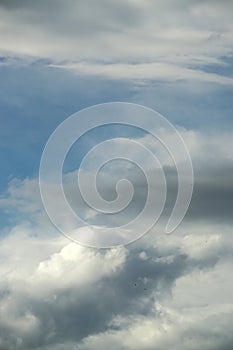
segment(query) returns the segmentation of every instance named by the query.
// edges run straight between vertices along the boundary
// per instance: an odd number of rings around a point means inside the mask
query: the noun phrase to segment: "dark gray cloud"
[[[18,1],[18,0],[9,1],[5,0],[1,0],[0,2],[0,6],[6,8],[13,9],[21,7],[28,6],[32,5],[32,2],[29,0]]]
[[[233,219],[232,213],[233,203],[233,181],[232,179],[233,167],[231,163],[228,164],[216,161],[216,164],[208,163],[200,165],[197,161],[194,164],[194,187],[192,199],[187,213],[185,217],[185,221],[206,221],[221,222],[227,224],[231,224]],[[120,226],[133,219],[141,212],[144,206],[147,195],[147,183],[144,178],[136,175],[135,168],[128,176],[124,176],[124,167],[120,174],[110,172],[105,174],[97,186],[100,193],[106,200],[112,200],[116,195],[115,188],[116,182],[122,178],[126,178],[131,181],[135,189],[135,194],[128,208],[121,212],[113,215],[99,214],[94,210],[90,209],[84,201],[75,183],[75,178],[71,177],[71,185],[64,186],[66,195],[74,210],[88,222],[92,224],[102,224],[110,227],[114,225]],[[178,190],[177,173],[175,167],[164,167],[167,183],[167,198],[162,216],[168,219],[174,206]],[[156,176],[156,171],[151,172]]]
[[[192,137],[185,135],[190,133],[190,131],[184,131],[185,138],[190,137],[192,145],[190,148],[190,152],[193,159],[194,177],[194,187],[193,196],[187,213],[185,217],[185,222],[191,222],[200,221],[220,223],[232,225],[233,189],[233,184],[232,175],[233,169],[231,157],[229,152],[232,143],[230,134],[224,134],[209,136],[203,133],[191,131]],[[147,183],[144,175],[137,167],[126,161],[119,162],[111,161],[108,167],[103,168],[97,178],[97,188],[103,198],[107,200],[113,200],[116,196],[116,183],[123,178],[128,179],[133,185],[135,190],[133,199],[128,207],[124,210],[116,214],[112,215],[101,214],[90,208],[83,200],[77,185],[77,175],[75,171],[65,175],[64,190],[68,200],[72,207],[79,216],[91,224],[103,225],[107,227],[123,225],[133,219],[140,214],[145,204],[147,196]],[[33,181],[12,182],[9,188],[9,192],[4,195],[0,202],[1,207],[6,207],[10,214],[14,211],[14,215],[20,215],[28,210],[29,206],[43,212],[38,189],[38,182],[35,180]],[[173,165],[166,165],[167,157],[159,148],[155,148],[154,151],[164,166],[164,170],[167,182],[167,198],[162,216],[162,218],[168,220],[176,199],[178,186],[177,172]],[[87,138],[87,144],[82,143],[82,150],[91,148],[95,138],[91,139],[91,147],[89,144],[89,138]],[[143,142],[146,146],[152,141],[145,136],[138,140]],[[152,175],[156,177],[156,172],[152,169]],[[20,201],[18,197],[19,192],[22,197]],[[56,209],[56,200],[54,197],[54,205]],[[221,142],[225,137],[226,143]],[[77,150],[81,146],[77,143]],[[154,147],[153,142],[150,146]],[[101,137],[98,142],[102,141]],[[111,156],[111,150],[109,152]]]
[[[233,203],[233,182],[232,177],[233,167],[231,163],[223,163],[216,159],[216,164],[208,163],[208,161],[200,166],[196,161],[194,164],[194,187],[192,199],[186,217],[185,215],[185,220],[193,221],[198,220],[214,221],[231,224],[233,219],[232,213]],[[175,169],[167,169],[168,187],[168,195],[167,204],[165,210],[165,215],[167,216],[171,210],[175,200],[177,192],[177,181]]]

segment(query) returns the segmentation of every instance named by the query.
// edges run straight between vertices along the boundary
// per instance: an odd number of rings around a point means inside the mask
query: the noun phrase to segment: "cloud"
[[[102,306],[96,301],[100,293],[104,293],[104,289],[100,282],[109,276],[113,277],[124,264],[125,256],[124,249],[108,252],[104,254],[89,251],[77,245],[69,243],[57,253],[53,253],[47,260],[41,261],[33,271],[28,263],[20,259],[23,275],[17,269],[7,271],[12,256],[6,256],[6,251],[1,247],[1,252],[8,260],[5,265],[4,272],[5,277],[1,281],[1,314],[0,329],[5,330],[0,337],[0,349],[22,349],[35,347],[42,344],[51,342],[50,338],[56,337],[58,341],[62,338],[80,339],[85,335],[89,328],[102,327],[108,317],[104,310],[104,303]],[[34,241],[34,251],[38,248],[34,239],[27,238],[22,241],[26,244]],[[103,308],[103,312],[99,311],[99,319],[91,320],[91,312],[98,318],[98,307]],[[44,240],[43,247],[52,243]],[[17,238],[23,238],[15,235],[15,244],[17,244]],[[31,256],[30,260],[32,264],[35,258]],[[15,247],[15,256],[19,255]]]
[[[179,349],[192,350],[197,346],[209,350],[225,349],[230,350],[231,348],[232,337],[229,337],[230,329],[229,325],[232,321],[232,315],[223,313],[218,319],[222,321],[222,328],[218,323],[216,317],[207,316],[203,319],[200,318],[195,321],[191,321],[189,316],[184,317],[179,315],[174,309],[165,309],[161,308],[161,313],[164,317],[150,319],[146,318],[139,318],[132,323],[127,330],[105,332],[104,334],[89,337],[79,349],[83,350],[102,349],[107,349],[110,344],[113,344],[113,349],[124,349],[151,350],[155,347],[162,350],[171,349],[174,345],[179,347]],[[219,331],[215,332],[217,326]],[[147,333],[147,337],[143,336]]]
[[[232,170],[232,136],[231,131],[219,134],[213,133],[208,133],[180,128],[179,130],[188,147],[194,167],[194,193],[185,221],[192,222],[197,220],[204,221],[220,222],[225,225],[230,225],[232,221],[233,185],[231,174]],[[116,183],[124,178],[131,182],[134,187],[134,195],[128,207],[116,214],[112,215],[98,212],[86,204],[81,195],[77,182],[77,170],[63,174],[64,192],[69,203],[78,216],[88,223],[108,227],[124,225],[141,213],[145,204],[148,188],[147,181],[142,171],[132,163],[125,161],[115,160],[102,167],[97,177],[97,187],[100,194],[105,200],[113,200],[116,196]],[[0,199],[0,205],[13,223],[22,219],[36,225],[44,225],[45,230],[48,223],[40,198],[38,183],[37,179],[31,179],[19,180],[15,179],[10,182],[8,189]],[[149,135],[135,137],[136,141],[142,144],[153,152],[159,160],[164,170],[167,182],[167,199],[161,220],[168,220],[177,194],[177,175],[175,166],[170,156],[161,143]],[[60,213],[60,205],[52,184],[49,184],[49,191],[53,205],[53,211],[60,225],[66,230],[67,220]],[[86,185],[84,184],[84,191],[86,186],[90,187],[89,182],[93,180],[93,174],[101,159],[95,152],[90,163],[91,168],[85,170]],[[110,159],[112,152],[117,151],[118,143],[116,138],[111,149],[106,149],[105,156]],[[133,161],[143,157],[143,153],[134,155],[132,146],[126,154]],[[147,159],[143,160],[144,167],[149,173],[156,174],[155,170]],[[88,137],[86,143],[82,143],[84,155],[85,146],[88,151],[95,143],[92,137],[90,146]],[[174,136],[166,133],[163,138],[172,142]],[[102,139],[98,139],[98,144]],[[76,149],[79,150],[79,144]]]
[[[68,69],[73,71],[80,76],[86,76],[90,75],[94,76],[98,76],[111,79],[128,80],[160,80],[171,81],[188,80],[206,82],[218,84],[233,85],[233,78],[212,73],[208,73],[200,69],[194,69],[183,67],[178,65],[158,62],[149,63],[127,64],[121,64],[117,63],[113,64],[104,64],[81,62],[82,63],[66,64],[51,64],[50,67]]]
[[[93,0],[85,1],[76,1],[70,0],[65,2],[49,0],[34,3],[27,1],[1,1],[1,16],[0,47],[3,55],[30,56],[38,58],[45,57],[51,59],[54,66],[73,69],[80,74],[95,75],[100,75],[111,78],[145,79],[186,80],[202,80],[217,83],[232,84],[231,79],[217,74],[206,74],[204,67],[212,63],[226,65],[220,58],[231,55],[232,19],[232,6],[230,1],[225,1],[220,4],[216,1],[169,1],[165,2],[148,0],[140,1],[130,0],[117,2],[102,0],[97,3]]]
[[[0,244],[0,309],[0,350],[46,350],[73,349],[86,350],[125,349],[134,350],[171,349],[175,346],[182,350],[193,350],[198,347],[207,350],[230,349],[232,342],[231,330],[233,306],[232,301],[233,286],[231,276],[233,264],[232,253],[231,222],[230,207],[232,182],[228,172],[231,161],[231,134],[209,135],[195,131],[182,129],[181,132],[187,143],[196,169],[196,189],[201,188],[207,194],[205,200],[196,196],[192,205],[197,211],[191,210],[190,215],[172,235],[164,234],[162,222],[142,239],[128,246],[107,250],[99,250],[82,247],[69,241],[64,236],[59,236],[46,217],[39,198],[37,179],[12,180],[6,193],[1,198],[1,206],[8,210],[10,219],[8,226],[3,228]],[[170,187],[172,190],[174,172],[167,154],[149,135],[136,138],[157,154],[170,177]],[[112,182],[123,173],[112,163],[102,174],[104,180],[101,186],[102,195],[107,195],[113,184],[106,179],[111,178]],[[135,184],[142,181],[141,175],[134,172],[128,166],[127,170]],[[225,187],[228,197],[222,197],[218,195]],[[218,210],[211,212],[213,200],[217,203]],[[219,166],[225,177],[224,183],[218,172]],[[88,227],[79,228],[86,235]],[[222,217],[228,207],[229,215]],[[69,181],[73,179],[72,174],[68,174]],[[83,208],[83,213],[90,215]],[[214,186],[208,187],[209,182]]]
[[[220,221],[224,224],[232,222],[233,184],[231,175],[232,171],[232,156],[230,151],[232,148],[232,132],[225,132],[220,134],[214,133],[206,133],[182,128],[178,128],[188,147],[193,164],[194,172],[194,191],[192,200],[187,214],[184,220],[207,220]],[[97,178],[97,187],[104,199],[113,200],[116,195],[115,187],[118,180],[124,178],[128,179],[133,185],[135,189],[134,196],[131,203],[126,210],[122,211],[118,214],[111,216],[98,214],[90,208],[87,211],[81,209],[87,206],[82,200],[78,188],[73,186],[76,181],[77,173],[74,172],[69,174],[65,177],[67,186],[65,191],[73,209],[89,222],[97,225],[104,222],[104,225],[110,226],[113,224],[123,224],[133,218],[141,212],[145,204],[146,194],[148,189],[146,180],[143,174],[131,163],[112,161],[106,166],[102,168]],[[177,175],[175,166],[171,157],[159,141],[150,135],[146,135],[134,139],[153,152],[159,160],[162,166],[166,176],[168,192],[165,210],[162,216],[167,220],[174,204],[177,191]],[[143,159],[144,169],[148,171],[156,176],[156,172],[151,163],[143,158],[143,152],[140,156],[138,149],[130,154],[129,147],[127,151],[127,156],[133,161],[139,157]],[[101,159],[94,153],[91,164],[92,168],[90,172],[94,171],[98,163]],[[176,143],[173,141],[174,135],[162,132],[163,139],[168,140],[172,144]],[[105,151],[105,156],[111,158],[111,154],[117,149],[117,140],[114,148],[114,142],[111,149]],[[87,185],[89,183],[90,173],[86,172]],[[175,160],[179,163],[182,157]],[[191,179],[187,179],[187,184],[190,180]]]
[[[199,228],[192,227],[194,231],[189,234],[178,232],[170,236],[157,234],[128,247],[109,250],[95,250],[72,243],[61,237],[50,238],[35,236],[33,227],[16,226],[8,236],[1,240],[0,250],[1,262],[0,301],[1,312],[0,321],[0,349],[8,350],[25,349],[57,350],[61,348],[74,349],[108,349],[110,343],[114,349],[150,350],[155,348],[169,349],[176,344],[181,349],[194,349],[195,344],[211,350],[231,343],[230,327],[233,308],[231,297],[233,285],[230,278],[232,269],[232,247],[226,246],[223,233],[219,231],[201,236]]]
[[[3,86],[1,95],[3,118],[17,117],[9,130],[2,129],[3,157],[7,159],[0,171],[14,173],[16,165],[22,179],[12,179],[0,198],[1,218],[0,247],[0,350],[155,350],[197,350],[232,350],[233,296],[232,270],[233,266],[232,219],[233,190],[232,173],[232,132],[219,132],[224,121],[231,120],[232,44],[232,2],[212,0],[155,1],[151,0],[85,0],[41,0],[32,2],[28,0],[0,0],[0,62]],[[132,101],[158,107],[181,124],[202,127],[204,131],[180,129],[191,153],[195,174],[194,194],[189,211],[180,227],[171,235],[164,235],[164,224],[174,204],[177,188],[177,175],[172,161],[162,147],[146,134],[132,136],[156,153],[165,171],[168,183],[168,197],[162,219],[144,238],[130,245],[107,250],[97,250],[76,245],[58,233],[49,221],[41,203],[37,178],[23,178],[23,174],[31,172],[32,165],[49,133],[68,111],[75,112],[78,103],[86,107],[91,98],[92,104],[112,99]],[[126,221],[141,210],[145,200],[145,177],[131,165],[111,163],[101,170],[97,185],[102,197],[110,200],[114,198],[116,181],[123,176],[131,180],[137,190],[131,207],[116,217],[102,217],[84,204],[78,191],[74,191],[76,175],[72,170],[64,175],[64,189],[72,207],[89,222],[108,226]],[[82,235],[96,234],[94,228],[80,227]],[[54,194],[53,201],[55,210],[59,213],[59,205]],[[29,138],[31,147],[22,143]],[[212,128],[217,127],[214,133],[209,132],[210,124]],[[90,146],[83,142],[83,151]],[[22,119],[28,125],[20,127]],[[91,135],[91,145],[97,141]],[[5,149],[11,153],[5,157]],[[19,90],[19,81],[24,82]]]

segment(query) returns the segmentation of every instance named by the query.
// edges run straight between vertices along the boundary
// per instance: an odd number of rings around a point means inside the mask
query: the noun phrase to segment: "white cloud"
[[[76,245],[58,233],[46,216],[40,199],[37,179],[11,180],[7,192],[0,197],[0,206],[9,217],[8,225],[2,228],[0,244],[0,350],[108,350],[152,350],[156,348],[163,350],[177,349],[182,350],[232,350],[233,296],[232,270],[233,266],[232,251],[233,247],[232,234],[232,133],[210,134],[181,129],[181,133],[187,143],[194,163],[196,190],[191,206],[190,214],[173,235],[164,235],[161,222],[144,238],[127,247],[108,250],[97,250]],[[206,0],[202,1],[104,0],[33,1],[0,0],[0,53],[10,57],[0,62],[4,65],[17,65],[21,56],[23,62],[34,63],[37,58],[45,57],[51,68],[70,69],[79,75],[102,76],[110,79],[145,80],[152,79],[170,81],[185,80],[231,85],[232,78],[220,73],[222,68],[228,68],[225,58],[232,54],[232,1]],[[172,163],[166,152],[148,135],[137,140],[156,152],[169,177],[172,196],[175,191]],[[69,198],[84,217],[90,220],[98,219],[95,213],[76,201],[72,174],[67,174],[65,187]],[[108,195],[117,176],[124,175],[112,165],[103,171],[102,177],[101,194]],[[95,235],[95,228],[83,227],[79,231],[84,235]],[[134,169],[130,166],[125,169],[137,184]],[[133,213],[137,210],[142,197],[140,192]],[[59,205],[54,194],[54,209],[59,212]],[[211,72],[204,71],[207,65],[213,65]],[[123,219],[128,218],[131,213],[127,212]]]
[[[232,339],[231,330],[233,306],[232,301],[233,286],[231,277],[232,265],[232,216],[229,212],[225,220],[220,219],[225,211],[230,211],[229,204],[231,200],[232,180],[228,170],[232,162],[231,148],[232,139],[231,135],[208,135],[193,131],[181,130],[183,136],[187,142],[196,165],[197,173],[196,187],[205,193],[211,184],[206,200],[195,197],[192,205],[200,210],[196,213],[192,213],[172,235],[163,234],[163,222],[158,225],[144,238],[127,247],[109,250],[97,250],[76,245],[57,233],[47,219],[42,207],[36,179],[14,180],[9,184],[9,189],[1,198],[1,205],[15,221],[3,229],[9,233],[0,240],[0,349],[15,350],[37,349],[46,350],[71,349],[90,350],[107,349],[154,350],[155,346],[162,350],[176,348],[183,350],[194,350],[198,347],[206,350],[231,349]],[[152,137],[146,136],[136,139],[157,153],[163,165],[168,165],[167,157],[153,141]],[[114,178],[122,173],[111,165],[104,175],[114,174]],[[83,235],[96,233],[93,228],[84,227],[79,229]],[[220,200],[219,194],[226,189],[229,197]],[[225,165],[219,178],[218,169],[221,164]],[[212,211],[212,202],[220,204]],[[66,179],[73,180],[72,174],[68,174]],[[59,209],[56,200],[54,196],[54,206]],[[226,178],[222,184],[223,174]]]
[[[224,1],[220,3],[216,1],[169,1],[165,3],[161,1],[110,1],[102,0],[97,3],[93,0],[85,1],[76,1],[70,0],[65,3],[59,1],[55,2],[51,0],[47,2],[31,3],[25,0],[20,3],[2,1],[0,40],[0,46],[2,54],[9,55],[39,57],[50,58],[56,66],[74,69],[78,74],[99,75],[116,79],[148,79],[177,80],[182,79],[207,81],[213,83],[232,84],[232,79],[216,74],[204,72],[199,68],[203,65],[213,63],[225,65],[221,58],[232,54],[232,6],[230,1]]]
[[[113,349],[151,350],[155,348],[164,349],[171,349],[175,347],[184,350],[193,350],[197,348],[208,349],[215,349],[220,348],[231,349],[232,340],[230,325],[233,319],[233,306],[232,297],[233,287],[231,275],[232,267],[232,257],[225,261],[220,261],[216,266],[202,270],[198,269],[177,279],[172,292],[172,296],[167,297],[158,293],[155,299],[157,300],[154,305],[154,316],[140,316],[132,318],[128,317],[120,320],[118,324],[119,329],[107,331],[100,334],[88,336],[84,341],[84,344],[80,346],[80,350],[107,349],[112,343]]]
[[[156,346],[162,349],[170,349],[174,344],[182,350],[194,350],[196,345],[209,350],[215,350],[215,345],[221,346],[231,341],[230,324],[233,310],[232,297],[233,287],[231,278],[232,264],[232,242],[229,236],[232,228],[223,225],[197,224],[185,224],[176,232],[171,235],[166,235],[155,231],[132,246],[109,250],[96,250],[82,247],[68,241],[63,236],[34,235],[35,227],[23,224],[16,226],[8,236],[1,240],[0,249],[1,265],[0,272],[0,306],[1,310],[0,327],[5,332],[0,334],[0,348],[9,350],[26,349],[57,350],[61,348],[86,350],[99,349],[109,349],[110,344],[113,349],[151,350]]]
[[[82,310],[82,302],[86,303],[95,295],[97,286],[102,284],[104,279],[117,275],[124,266],[127,254],[126,249],[122,248],[103,252],[87,249],[73,243],[69,243],[62,237],[52,239],[33,237],[33,228],[27,230],[16,226],[15,232],[1,240],[0,251],[1,260],[0,299],[0,307],[1,311],[0,318],[0,349],[24,349],[33,347],[42,343],[49,343],[52,338],[59,337],[59,327],[56,320],[56,302],[61,309],[59,313],[61,317],[66,317],[66,307],[71,308],[73,297],[76,302],[76,308]],[[52,315],[46,316],[46,304]],[[41,309],[37,309],[37,305],[41,305]]]
[[[233,78],[212,73],[208,73],[201,70],[188,68],[184,66],[158,62],[149,63],[125,64],[116,63],[112,64],[104,64],[81,62],[82,63],[66,64],[52,64],[49,66],[56,68],[63,68],[71,70],[77,74],[86,76],[90,75],[113,79],[128,80],[160,80],[171,81],[188,80],[204,82],[224,84],[227,85],[233,85]]]
[[[106,277],[114,275],[119,269],[123,268],[126,256],[126,251],[124,248],[120,248],[108,251],[104,254],[90,250],[89,250],[74,243],[70,243],[63,247],[59,253],[55,253],[47,260],[40,262],[37,270],[31,281],[34,286],[37,286],[36,290],[40,289],[41,293],[45,294],[45,284],[48,289],[51,285],[53,290],[69,288],[73,286],[77,288],[81,288],[87,284],[89,288],[94,287],[96,283]]]
[[[233,264],[231,248],[222,244],[228,235],[224,227],[212,227],[212,235],[208,233],[208,226],[201,226],[205,235],[200,234],[200,228],[193,225],[191,233],[187,236],[187,228],[168,236],[163,234],[151,236],[131,247],[100,251],[86,248],[73,243],[68,243],[66,239],[61,237],[50,239],[33,236],[33,228],[16,227],[11,235],[1,240],[0,251],[1,260],[0,301],[1,314],[0,319],[0,328],[5,331],[0,333],[0,348],[9,350],[26,349],[57,350],[61,348],[86,350],[99,349],[113,349],[152,350],[155,346],[161,349],[171,349],[174,345],[183,350],[194,350],[197,346],[209,350],[214,350],[218,347],[227,346],[232,341],[230,329],[233,310],[232,296],[233,288],[231,276]],[[210,262],[210,250],[213,255]]]

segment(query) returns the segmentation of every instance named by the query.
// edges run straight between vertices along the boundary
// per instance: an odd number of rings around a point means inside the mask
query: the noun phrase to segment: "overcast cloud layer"
[[[232,78],[204,70],[206,65],[213,64],[220,67],[225,66],[225,58],[232,55],[233,17],[232,19],[233,7],[231,1],[172,1],[132,0],[110,1],[102,0],[97,2],[93,0],[85,1],[35,1],[0,1],[1,11],[0,18],[1,22],[0,41],[0,47],[3,55],[16,56],[26,55],[29,57],[50,59],[53,67],[69,68],[81,75],[90,75],[105,76],[110,78],[177,80],[182,79],[207,81],[225,84],[232,84]]]
[[[233,154],[232,101],[233,69],[232,65],[233,5],[232,0],[118,0],[37,0],[0,0],[0,144],[1,148],[0,197],[0,350],[233,350],[232,326],[233,322],[233,241],[232,237],[233,179]],[[68,156],[63,169],[64,190],[73,209],[90,224],[109,226],[125,223],[140,212],[145,202],[147,187],[142,173],[131,164],[111,163],[101,169],[97,183],[101,195],[108,200],[115,198],[115,183],[123,177],[128,178],[135,187],[135,195],[130,206],[117,216],[101,215],[87,207],[81,197],[76,183],[81,159],[90,148],[103,139],[114,137],[125,137],[126,143],[133,139],[147,147],[157,156],[164,170],[168,185],[168,194],[164,212],[157,225],[141,239],[127,246],[104,250],[83,247],[62,236],[49,221],[41,202],[38,183],[39,162],[44,145],[55,128],[72,113],[94,104],[119,100],[143,104],[164,114],[179,130],[185,140],[193,162],[194,174],[194,192],[188,213],[179,228],[169,236],[165,234],[164,229],[174,204],[177,192],[177,174],[172,160],[162,146],[149,135],[134,130],[108,129],[87,135]],[[86,226],[78,228],[82,235],[95,235],[95,229]],[[97,162],[97,157],[86,174],[87,181]],[[59,204],[54,194],[54,207],[59,213]]]

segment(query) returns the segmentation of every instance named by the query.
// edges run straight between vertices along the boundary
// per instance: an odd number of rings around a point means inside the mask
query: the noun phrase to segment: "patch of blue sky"
[[[1,83],[0,104],[1,126],[0,131],[1,155],[0,190],[5,190],[10,177],[22,178],[37,176],[41,154],[48,138],[55,128],[70,115],[86,107],[100,103],[116,101],[134,102],[153,108],[165,116],[174,124],[190,129],[215,130],[228,129],[233,127],[232,118],[232,100],[233,86],[215,83],[184,81],[175,81],[171,82],[119,80],[99,78],[91,76],[78,76],[74,72],[64,69],[50,68],[46,60],[40,60],[27,64],[17,64],[17,59],[14,64],[0,64]],[[78,165],[81,157],[95,141],[115,136],[126,136],[120,127],[111,129],[105,128],[91,135],[91,139],[82,140],[78,148],[83,150],[77,160],[75,152],[71,153],[66,170],[70,169],[70,164],[74,161]],[[137,132],[130,130],[128,137],[137,137]]]
[[[202,65],[201,67],[202,71],[209,73],[214,73],[220,75],[220,76],[233,77],[233,55],[228,55],[230,56],[224,56],[219,59],[219,63]]]

